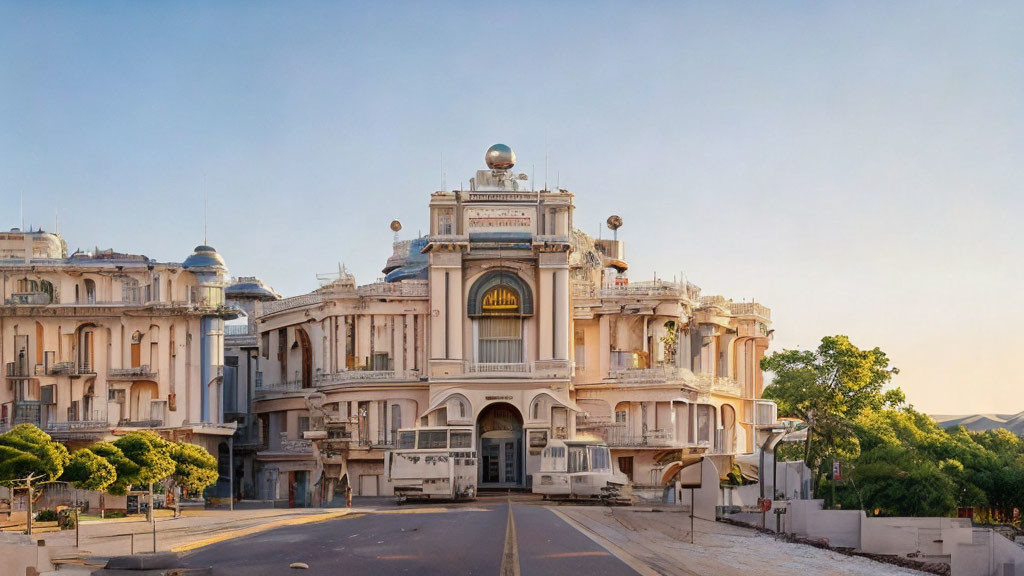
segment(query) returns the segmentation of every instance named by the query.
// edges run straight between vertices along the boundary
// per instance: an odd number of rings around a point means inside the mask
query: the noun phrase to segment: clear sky
[[[776,347],[813,347],[823,334],[846,333],[861,347],[881,346],[902,371],[896,380],[919,410],[942,413],[1024,411],[1024,380],[1018,362],[1024,351],[1024,8],[1021,2],[604,3],[72,2],[0,1],[0,227],[19,226],[19,198],[24,194],[25,224],[53,229],[55,212],[71,249],[114,248],[178,262],[203,240],[203,201],[209,197],[209,238],[236,275],[259,275],[285,296],[315,288],[315,275],[346,263],[362,283],[374,281],[390,251],[390,219],[401,218],[407,238],[427,228],[427,202],[445,172],[449,189],[469,180],[492,142],[514,147],[521,168],[543,182],[546,151],[548,181],[576,192],[576,225],[595,236],[608,214],[621,214],[633,280],[684,275],[707,293],[758,300],[773,308]]]

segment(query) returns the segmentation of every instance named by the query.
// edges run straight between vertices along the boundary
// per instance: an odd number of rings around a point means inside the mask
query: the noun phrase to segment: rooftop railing
[[[276,313],[296,308],[320,304],[325,301],[325,295],[316,293],[312,293],[284,299],[263,303],[263,315]]]
[[[426,297],[428,294],[428,285],[426,280],[407,280],[407,281],[391,283],[381,282],[360,286],[356,290],[358,295],[363,296],[395,296],[418,297]]]

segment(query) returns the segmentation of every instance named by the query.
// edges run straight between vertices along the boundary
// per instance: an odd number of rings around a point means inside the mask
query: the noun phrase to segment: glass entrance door
[[[519,484],[519,471],[520,467],[519,448],[519,440],[515,438],[482,438],[481,443],[481,484]]]

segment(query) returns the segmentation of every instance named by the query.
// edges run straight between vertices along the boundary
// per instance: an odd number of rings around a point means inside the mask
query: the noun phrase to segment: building
[[[73,447],[103,440],[137,429],[153,429],[172,439],[192,441],[216,453],[218,444],[234,432],[234,426],[226,424],[223,397],[223,322],[236,314],[225,307],[224,293],[228,272],[223,258],[210,246],[199,246],[181,263],[158,262],[144,256],[107,251],[68,253],[64,239],[53,233],[14,230],[0,235],[0,363],[3,367],[4,384],[0,389],[0,430],[24,423],[34,424]]]
[[[346,271],[309,294],[256,304],[259,361],[253,409],[261,424],[256,461],[259,498],[284,499],[297,506],[330,501],[349,484],[357,495],[391,494],[384,472],[385,451],[396,442],[398,428],[422,426],[474,426],[481,488],[527,487],[539,465],[540,451],[550,438],[600,437],[608,442],[620,468],[638,484],[660,491],[679,467],[706,454],[725,460],[755,448],[759,426],[775,422],[774,404],[759,400],[762,384],[759,362],[770,340],[770,312],[765,306],[702,295],[698,286],[685,282],[629,282],[623,242],[591,238],[573,227],[574,195],[565,189],[535,191],[524,174],[512,172],[516,156],[506,145],[494,145],[486,154],[487,169],[478,171],[467,190],[437,191],[429,199],[429,235],[395,244],[382,281],[361,286]],[[617,229],[622,220],[612,217],[609,226]]]
[[[231,494],[230,485],[233,480],[235,498],[255,499],[257,495],[255,482],[254,459],[256,451],[260,445],[258,421],[254,414],[252,405],[255,389],[261,383],[257,378],[261,375],[255,312],[256,302],[268,302],[280,299],[278,294],[256,277],[238,277],[225,290],[225,298],[228,306],[238,312],[242,318],[230,321],[224,326],[224,361],[223,382],[225,421],[235,423],[237,429],[231,441],[219,444],[218,460],[221,464],[220,477],[216,490],[216,495],[223,498]],[[228,468],[228,462],[234,462],[234,471]]]

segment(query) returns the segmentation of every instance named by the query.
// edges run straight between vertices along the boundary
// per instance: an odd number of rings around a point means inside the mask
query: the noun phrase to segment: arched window
[[[56,302],[54,287],[52,283],[43,279],[40,283],[40,291],[47,295],[50,303]]]
[[[523,342],[521,308],[521,297],[515,289],[506,285],[498,285],[486,292],[481,299],[481,316],[478,321],[478,363],[523,363]]]
[[[96,304],[96,287],[95,282],[91,279],[85,279],[84,283],[85,287],[85,297],[86,303],[91,304]]]
[[[131,341],[131,367],[136,368],[141,366],[141,344],[143,337],[142,331],[137,331],[132,334]]]
[[[545,394],[538,394],[531,403],[529,415],[531,420],[545,420],[548,418],[550,402],[549,397]]]
[[[140,297],[139,284],[138,280],[128,277],[122,279],[122,303],[139,304],[140,302]]]

